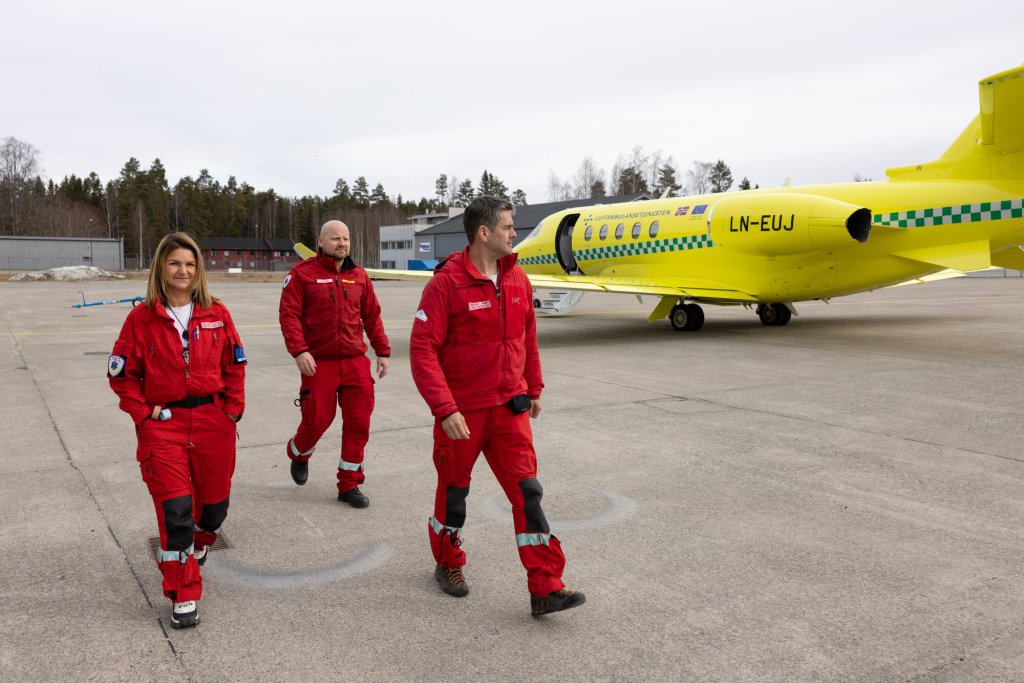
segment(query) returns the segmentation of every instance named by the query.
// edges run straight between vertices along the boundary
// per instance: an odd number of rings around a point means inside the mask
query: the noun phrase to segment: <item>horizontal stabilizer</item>
[[[947,268],[963,271],[985,270],[991,266],[990,245],[987,239],[978,241],[896,252],[894,255],[907,259]]]
[[[1001,268],[1005,268],[1017,270],[1024,270],[1024,249],[1017,246],[992,254],[991,259],[992,265]]]

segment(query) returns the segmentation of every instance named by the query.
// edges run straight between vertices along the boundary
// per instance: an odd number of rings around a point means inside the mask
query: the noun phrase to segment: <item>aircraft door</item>
[[[572,237],[575,224],[578,219],[580,214],[569,214],[562,219],[556,231],[556,253],[559,263],[567,275],[579,274],[579,268],[574,256],[572,246]]]

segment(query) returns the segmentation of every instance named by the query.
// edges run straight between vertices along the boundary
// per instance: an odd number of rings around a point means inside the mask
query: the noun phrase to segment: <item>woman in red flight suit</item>
[[[170,233],[159,243],[151,266],[145,304],[135,307],[126,319],[108,362],[109,385],[120,396],[120,408],[133,417],[138,441],[137,455],[143,479],[153,499],[161,539],[157,563],[163,574],[163,594],[172,600],[171,625],[177,629],[199,623],[197,603],[203,593],[200,569],[227,513],[231,479],[235,463],[236,423],[244,411],[245,353],[227,307],[209,294],[199,247],[185,233]]]

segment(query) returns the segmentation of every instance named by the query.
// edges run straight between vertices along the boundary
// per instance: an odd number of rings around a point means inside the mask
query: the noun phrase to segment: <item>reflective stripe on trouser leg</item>
[[[181,550],[166,550],[162,548],[157,548],[157,563],[170,562],[177,562],[181,564],[187,563],[189,557],[193,555],[194,548],[191,544],[187,549]]]
[[[370,359],[364,355],[352,358],[340,359],[340,384],[337,397],[337,404],[341,411],[342,426],[340,460],[338,475],[338,492],[343,493],[359,486],[365,481],[365,471],[362,467],[365,446],[368,442],[374,401],[374,387],[370,369]]]

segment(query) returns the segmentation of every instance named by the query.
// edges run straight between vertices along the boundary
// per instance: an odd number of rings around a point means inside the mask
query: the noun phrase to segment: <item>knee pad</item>
[[[217,503],[204,505],[202,513],[197,526],[204,531],[211,532],[216,532],[220,527],[226,518],[230,499],[226,498],[222,501]]]
[[[451,527],[460,528],[465,524],[466,510],[466,501],[469,491],[469,487],[460,487],[450,486],[447,488],[446,501],[446,514],[445,525]]]
[[[524,500],[524,511],[526,519],[526,531],[531,532],[539,532],[548,533],[550,530],[540,503],[543,495],[543,489],[539,481],[533,477],[519,482],[519,486],[522,492]]]
[[[164,515],[164,523],[167,539],[167,550],[173,550],[178,551],[185,550],[193,543],[192,495],[187,495],[166,500],[161,503]]]

